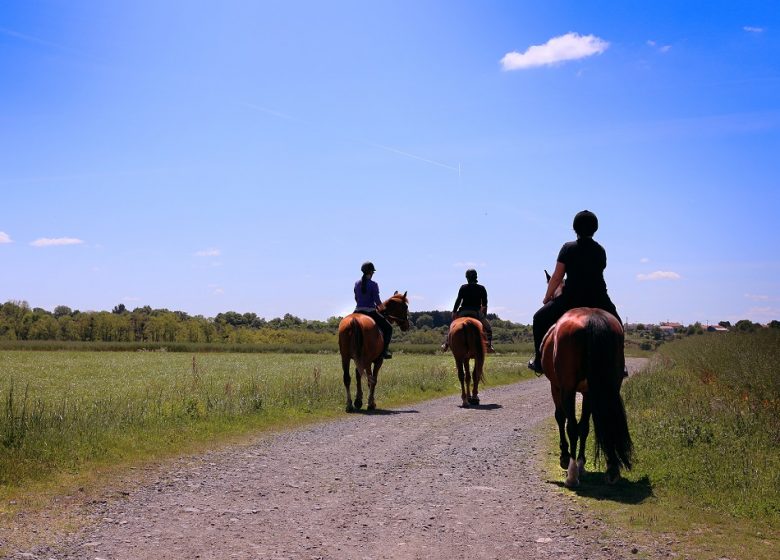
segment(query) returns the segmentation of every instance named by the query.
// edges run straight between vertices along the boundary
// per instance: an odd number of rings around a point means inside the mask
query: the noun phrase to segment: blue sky
[[[413,310],[450,309],[467,267],[475,267],[489,292],[491,312],[528,324],[545,292],[543,269],[552,270],[560,245],[573,238],[571,219],[585,207],[600,216],[598,238],[608,252],[607,285],[620,312],[629,322],[780,320],[780,193],[780,12],[772,1],[632,2],[614,0],[589,2],[127,2],[6,1],[0,14],[0,301],[27,300],[32,307],[110,310],[114,305],[163,307],[208,316],[230,310],[274,317],[289,313],[316,320],[349,312],[361,262],[373,260],[382,296],[408,290]]]

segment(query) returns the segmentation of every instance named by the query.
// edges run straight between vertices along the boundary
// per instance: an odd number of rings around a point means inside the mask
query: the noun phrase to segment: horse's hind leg
[[[581,417],[578,425],[579,439],[579,452],[577,458],[577,463],[580,475],[584,474],[585,470],[586,456],[585,457],[586,443],[589,434],[591,413],[590,400],[587,395],[587,393],[583,394]]]
[[[568,442],[566,436],[565,427],[566,417],[562,407],[556,407],[555,412],[555,417],[559,432],[559,437],[560,453],[559,460],[561,468],[565,470],[568,468],[570,456],[568,449]]]
[[[381,362],[380,364],[374,364],[372,373],[370,366],[367,373],[367,381],[369,389],[369,392],[367,408],[369,410],[376,410],[375,395],[375,390],[378,378],[378,372],[381,366]]]
[[[480,405],[480,400],[478,394],[479,390],[478,388],[481,380],[484,362],[484,361],[477,358],[475,360],[475,365],[473,375],[473,385],[472,394],[470,400],[470,404],[475,405]]]
[[[461,387],[462,406],[465,408],[469,406],[468,403],[468,397],[466,392],[465,379],[465,374],[462,360],[456,359],[456,363],[458,372],[458,376]]]
[[[566,430],[569,441],[569,453],[570,457],[565,484],[568,487],[574,487],[579,485],[579,470],[574,459],[576,456],[578,433],[579,429],[576,417],[575,400],[575,391],[562,391],[562,402],[566,417]]]
[[[351,380],[350,375],[350,357],[342,357],[343,380],[346,392],[346,412],[353,412],[354,410],[351,398],[350,389]]]
[[[363,403],[362,374],[360,366],[358,365],[355,370],[356,382],[356,395],[354,401],[354,406],[357,410],[361,409]]]
[[[467,357],[464,361],[465,381],[465,391],[467,399],[470,405],[472,401],[472,380],[469,360]]]

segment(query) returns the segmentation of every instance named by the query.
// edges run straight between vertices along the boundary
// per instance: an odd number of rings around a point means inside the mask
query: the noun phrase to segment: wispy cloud
[[[640,281],[646,281],[669,280],[678,280],[682,277],[678,273],[670,271],[655,271],[648,274],[638,274],[636,278]]]
[[[83,240],[76,238],[62,237],[64,238],[39,238],[29,244],[35,247],[45,247],[56,246],[75,245],[82,244],[85,242]]]
[[[763,33],[765,30],[765,28],[754,26],[743,26],[743,30],[750,33]]]
[[[8,244],[13,242],[9,235],[7,233],[0,231],[0,244]]]
[[[762,295],[746,293],[744,297],[752,301],[769,301],[770,297],[767,295]]]
[[[640,259],[640,263],[641,263],[645,264],[650,262],[650,259],[646,257],[644,257]]]
[[[672,45],[659,45],[656,41],[652,40],[647,40],[646,44],[659,52],[664,54],[668,52],[672,49]]]
[[[200,257],[216,257],[221,255],[221,251],[216,248],[208,248],[210,249],[201,250],[194,253],[195,256]]]
[[[564,35],[552,38],[542,45],[532,45],[525,52],[521,53],[515,51],[505,54],[501,61],[502,69],[506,71],[517,70],[552,65],[567,61],[580,59],[603,53],[609,46],[608,42],[593,35],[582,36],[577,33],[571,32]]]

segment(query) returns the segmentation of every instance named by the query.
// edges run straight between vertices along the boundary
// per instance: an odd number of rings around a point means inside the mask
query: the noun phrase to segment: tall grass
[[[731,333],[696,336],[664,345],[652,363],[650,371],[634,377],[624,386],[623,393],[638,457],[635,476],[648,475],[656,491],[681,497],[687,502],[740,517],[780,521],[780,365],[780,330],[769,329],[749,334]]]
[[[344,414],[345,396],[339,358],[334,354],[192,354],[157,352],[0,351],[0,484],[7,489],[23,487],[25,483],[60,473],[88,469],[97,464],[121,463],[178,452],[197,442],[243,433],[283,422]],[[380,408],[458,391],[459,387],[451,355],[408,355],[401,353],[385,363],[379,375],[377,401]],[[508,356],[490,358],[487,369],[490,384],[507,383],[528,375],[520,360]]]

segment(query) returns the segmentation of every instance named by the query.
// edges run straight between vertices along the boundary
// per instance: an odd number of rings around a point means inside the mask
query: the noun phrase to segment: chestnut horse
[[[483,369],[486,352],[486,345],[483,335],[483,328],[480,320],[469,317],[460,317],[453,320],[449,328],[448,343],[455,360],[462,392],[462,407],[467,408],[471,405],[478,405],[480,401],[478,395],[478,386],[483,377]],[[469,359],[474,359],[473,382],[473,389],[470,382],[472,378],[469,365]]]
[[[560,466],[567,470],[566,487],[577,486],[585,464],[585,445],[589,430],[589,418],[592,413],[594,423],[597,456],[603,452],[606,457],[606,477],[608,484],[619,480],[620,467],[631,469],[632,445],[620,390],[624,376],[624,336],[622,325],[612,314],[597,308],[580,307],[567,311],[547,333],[542,342],[542,369],[550,382],[560,440]],[[575,407],[576,391],[583,394],[581,420],[577,423]]]
[[[346,411],[351,412],[362,407],[363,394],[361,376],[365,374],[369,388],[368,411],[376,408],[374,396],[378,373],[382,365],[384,343],[383,336],[375,321],[370,316],[359,313],[352,313],[341,320],[338,331],[340,352],[342,361],[343,377],[347,398]],[[378,310],[392,323],[398,324],[403,331],[409,330],[408,309],[408,300],[405,294],[396,293],[384,302]],[[357,384],[354,407],[350,391],[350,360],[354,360],[356,367],[355,373]]]

